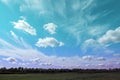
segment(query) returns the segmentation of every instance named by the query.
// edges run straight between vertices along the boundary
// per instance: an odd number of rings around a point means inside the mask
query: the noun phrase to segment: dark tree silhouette
[[[2,67],[4,68],[0,68],[0,74],[21,74],[34,73],[58,73],[67,72],[71,72],[84,73],[100,73],[107,72],[105,73],[114,72],[120,72],[120,68],[110,69],[49,69],[35,68],[25,68],[21,67],[17,68],[8,68]]]

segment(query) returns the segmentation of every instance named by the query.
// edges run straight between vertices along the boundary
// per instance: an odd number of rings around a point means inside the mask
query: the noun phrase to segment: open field
[[[87,73],[57,73],[51,74],[53,73],[49,74],[51,73],[42,73],[44,74],[40,73],[38,74],[0,74],[0,80],[120,80],[120,73],[91,73],[93,74]]]

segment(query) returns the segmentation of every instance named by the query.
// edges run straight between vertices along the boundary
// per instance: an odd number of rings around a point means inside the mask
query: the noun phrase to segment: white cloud
[[[33,11],[37,11],[39,13],[45,13],[47,11],[43,9],[45,9],[43,4],[45,4],[43,2],[45,1],[39,0],[24,0],[22,5],[20,5],[20,11],[24,12],[25,11],[32,10]]]
[[[63,0],[57,1],[47,0],[47,2],[44,0],[24,0],[22,4],[20,6],[20,11],[24,12],[29,11],[37,12],[38,14],[43,15],[47,15],[45,14],[53,16],[54,12],[55,12],[60,15],[64,15],[66,5],[65,7],[65,1]]]
[[[53,23],[50,23],[46,24],[42,27],[49,32],[51,34],[55,34],[56,32],[55,31],[57,27],[57,25]]]
[[[18,36],[12,31],[10,31],[10,32],[13,37],[13,38],[17,40],[18,38]]]
[[[44,59],[45,55],[43,53],[34,49],[24,49],[15,47],[17,48],[13,49],[0,49],[0,55],[3,56],[8,56],[17,58],[23,60],[27,60],[38,57],[39,55],[40,59],[42,56]]]
[[[88,29],[88,34],[94,36],[99,36],[107,31],[107,30],[109,26],[110,25],[98,25],[90,27]]]
[[[0,51],[0,56],[7,56],[17,58],[23,60],[25,59],[26,60],[33,58],[35,58],[39,56],[43,57],[45,55],[39,51],[36,50],[31,47],[28,46],[31,46],[24,42],[20,44],[23,44],[27,47],[19,48],[17,45],[17,47],[12,44],[11,44],[6,41],[2,39],[0,39],[0,48],[1,46]]]
[[[86,39],[83,45],[83,48],[81,49],[86,50],[86,48],[93,45],[94,43],[95,45],[95,40],[93,39],[88,39],[87,41]]]
[[[82,59],[83,60],[88,60],[101,61],[105,61],[107,59],[104,57],[99,57],[95,56],[97,57],[90,55],[85,55],[87,56],[83,56]]]
[[[5,62],[1,60],[1,62],[0,62],[2,66],[11,67],[21,67],[19,66],[33,68],[33,67],[42,68],[71,68],[69,69],[74,68],[100,68],[98,65],[97,67],[94,65],[100,64],[104,64],[106,65],[102,68],[109,68],[108,65],[113,65],[117,67],[118,64],[112,63],[108,63],[110,62],[108,61],[113,62],[111,61],[116,62],[114,61],[119,62],[119,60],[115,58],[110,58],[106,60],[101,62],[102,61],[95,60],[99,58],[100,60],[104,58],[95,57],[91,55],[81,57],[77,56],[67,57],[51,56],[46,55],[39,51],[35,49],[31,48],[24,49],[22,48],[17,47],[12,44],[9,43],[4,40],[0,39],[0,57],[1,56],[8,57],[3,59],[7,61],[5,64]],[[92,65],[89,66],[85,66],[89,64],[90,64]],[[86,60],[90,60],[91,61],[86,61]],[[4,46],[1,46],[2,45],[4,44]],[[18,62],[20,63],[17,63]]]
[[[82,59],[85,60],[90,60],[94,59],[94,57],[89,55],[87,56],[83,56]]]
[[[5,3],[7,5],[9,2],[9,0],[1,0],[1,2]]]
[[[59,41],[52,37],[47,37],[45,38],[41,39],[43,38],[39,38],[39,39],[35,45],[39,47],[45,47],[45,48],[49,46],[50,47],[63,46],[65,44],[63,42],[59,42]]]
[[[104,35],[100,38],[98,40],[99,43],[102,44],[116,43],[119,43],[120,41],[120,27],[119,27],[114,30],[108,30],[105,35]]]
[[[1,1],[10,5],[12,3],[16,4],[14,3],[21,4],[19,5],[20,11],[25,12],[30,11],[37,12],[39,14],[48,14],[52,16],[55,14],[53,13],[56,13],[64,17],[65,17],[66,13],[66,10],[67,6],[66,8],[67,2],[63,0],[55,1],[51,0],[47,0],[47,3],[46,0],[20,0],[22,1],[16,0],[3,0]],[[92,6],[93,5],[93,1],[95,0],[87,0],[83,1],[77,0],[75,1],[71,1],[69,5],[70,9],[76,10],[80,9],[84,10]]]
[[[33,58],[35,59],[31,59],[30,61],[35,62],[40,62],[40,58]]]
[[[99,64],[97,65],[99,66],[104,66],[106,65],[101,63]]]
[[[120,57],[120,53],[115,53],[117,54],[113,54],[113,56]]]
[[[94,50],[98,49],[100,46],[96,41],[97,40],[92,39],[89,39],[85,40],[86,41],[82,44],[82,48],[81,48],[83,52],[87,52],[87,49],[90,48]]]
[[[65,44],[63,42],[59,42],[59,46],[63,46]]]
[[[120,62],[116,62],[116,64],[120,65]]]
[[[115,53],[115,51],[108,49],[104,51],[105,53],[110,54]]]
[[[93,3],[94,0],[87,0],[83,2],[82,10],[86,10],[85,9],[90,7]],[[85,6],[84,7],[84,5],[85,5]]]
[[[106,59],[103,57],[98,57],[97,60],[101,61],[105,61]]]
[[[76,1],[72,1],[72,5],[71,5],[73,10],[80,10],[78,9],[84,10],[90,7],[92,6],[90,5],[93,5],[94,0],[84,0],[86,1],[74,0]]]
[[[2,49],[6,48],[13,49],[16,47],[14,46],[2,39],[0,39],[0,46],[1,48],[0,49],[4,48]]]
[[[77,10],[80,9],[80,1],[78,0],[74,1],[73,1],[71,6],[73,10]]]
[[[12,57],[10,57],[2,59],[5,60],[9,62],[14,64],[14,63],[18,62],[16,61],[18,60]]]
[[[19,20],[16,22],[12,22],[12,23],[14,27],[14,28],[25,31],[26,32],[32,35],[36,35],[36,31],[35,28],[34,28],[27,22],[25,21],[27,20]]]
[[[99,39],[89,39],[85,40],[82,46],[82,49],[85,53],[87,50],[87,48],[92,48],[93,50],[102,49],[103,49],[105,53],[112,53],[114,52],[107,49],[105,48],[108,46],[114,43],[120,43],[120,27],[119,27],[114,30],[108,30],[103,36],[98,38]]]
[[[0,0],[0,2],[4,3],[5,5],[10,6],[10,4],[13,4],[14,2],[14,4],[18,2],[18,0]]]
[[[12,39],[20,46],[26,48],[31,48],[31,46],[26,43],[23,38],[18,36],[12,31],[10,31],[10,33],[12,37],[11,39]]]
[[[40,65],[47,66],[51,66],[53,64],[49,63],[43,63]]]
[[[23,20],[26,20],[26,17],[22,16],[19,17]]]
[[[19,39],[17,35],[12,31],[10,31],[11,34],[14,39],[17,40]]]
[[[89,39],[85,41],[86,46],[87,45],[92,44],[96,41],[93,39]]]
[[[34,13],[35,11],[35,14],[38,13],[36,14],[41,16],[42,15],[46,15],[53,16],[54,14],[54,12],[61,16],[64,16],[66,5],[65,1],[63,0],[55,1],[51,0],[47,0],[47,3],[46,0],[19,0],[21,1],[17,0],[1,0],[1,2],[2,2],[8,6],[12,7],[10,6],[13,5],[19,4],[18,5],[21,12],[33,12]]]

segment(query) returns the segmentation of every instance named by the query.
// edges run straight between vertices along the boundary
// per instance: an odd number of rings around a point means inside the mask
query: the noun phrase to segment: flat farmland
[[[114,72],[116,73],[90,73],[92,74],[88,73],[77,73],[69,72],[67,73],[46,73],[32,74],[0,74],[0,80],[120,80],[120,73]]]

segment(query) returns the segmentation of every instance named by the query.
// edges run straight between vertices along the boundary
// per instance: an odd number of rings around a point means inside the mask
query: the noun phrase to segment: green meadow
[[[70,72],[72,73],[69,72],[67,73],[45,73],[31,74],[0,74],[0,80],[120,80],[120,73],[115,72],[117,73],[76,73]]]

